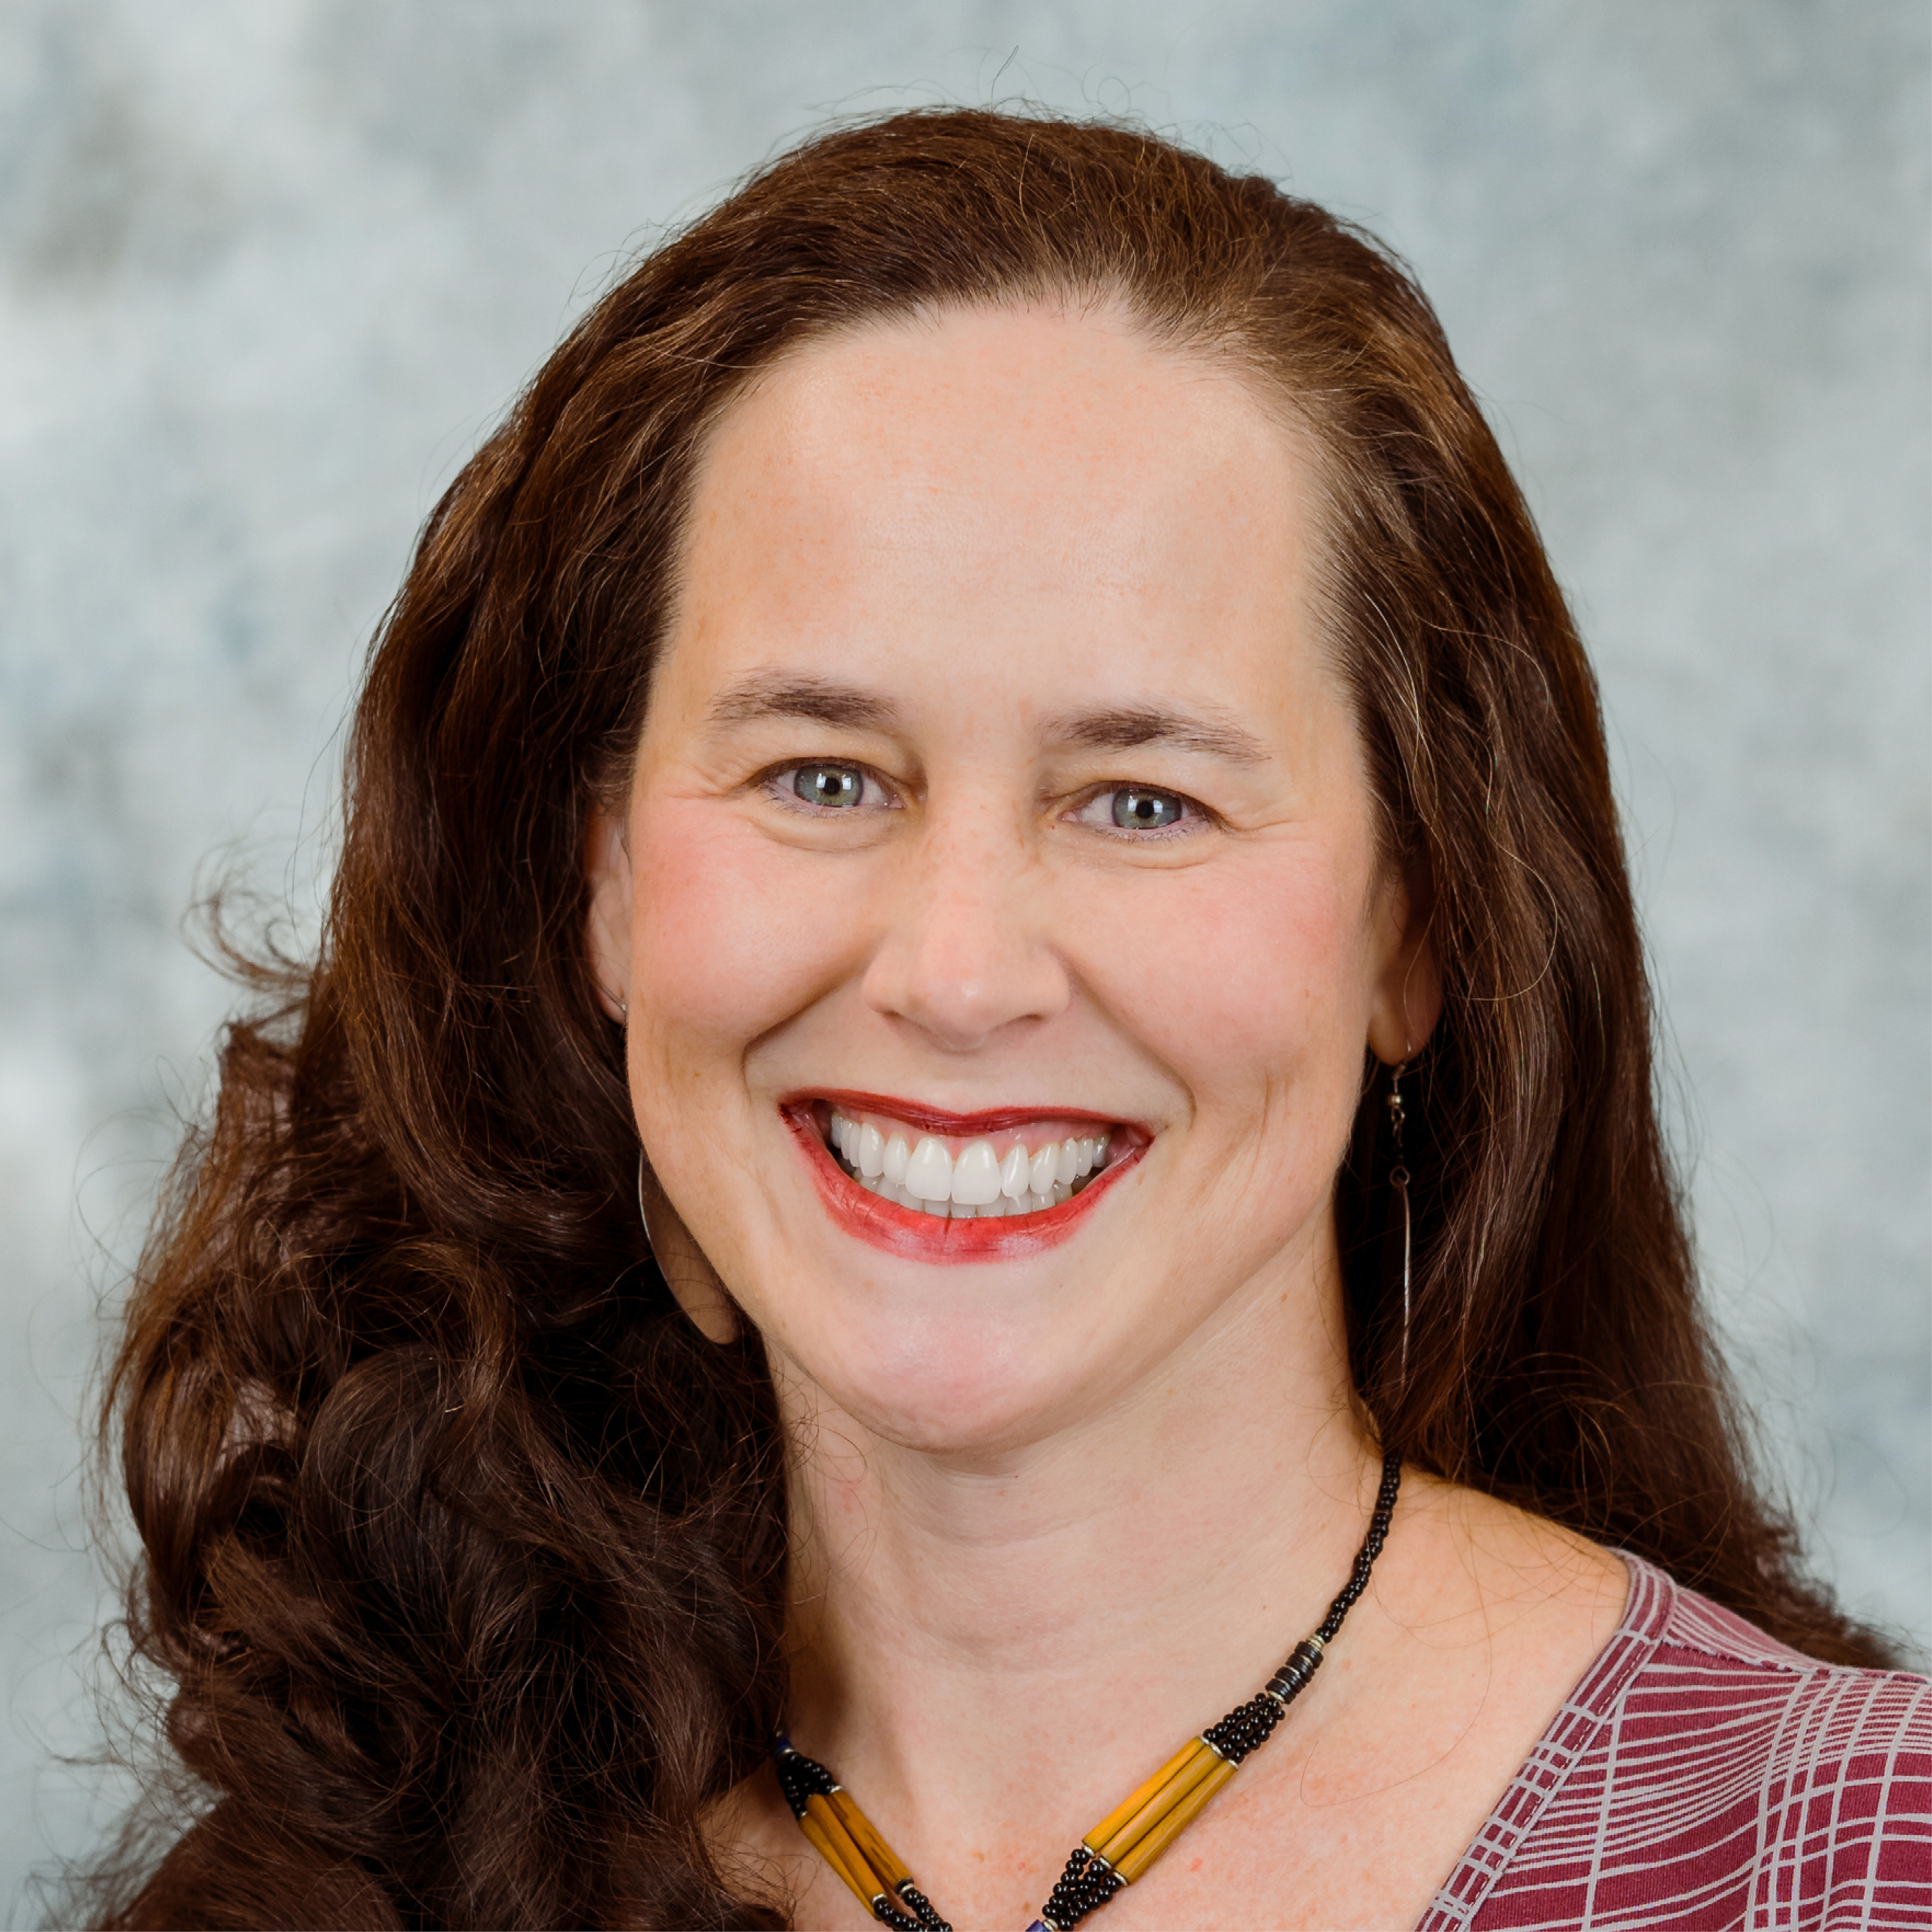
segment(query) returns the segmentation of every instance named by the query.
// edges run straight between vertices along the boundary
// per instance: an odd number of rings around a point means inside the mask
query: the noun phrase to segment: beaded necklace
[[[1028,1932],[1066,1932],[1145,1872],[1270,1734],[1313,1675],[1366,1583],[1387,1534],[1400,1480],[1400,1459],[1386,1454],[1373,1514],[1346,1583],[1316,1631],[1299,1644],[1259,1694],[1196,1737],[1082,1839]],[[906,1868],[826,1766],[799,1752],[782,1733],[771,1746],[779,1783],[805,1837],[879,1922],[898,1932],[952,1932]]]

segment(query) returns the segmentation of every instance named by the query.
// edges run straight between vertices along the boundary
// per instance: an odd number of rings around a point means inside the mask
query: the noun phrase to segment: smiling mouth
[[[1021,1222],[1067,1203],[1103,1172],[1120,1144],[1120,1129],[1044,1114],[1033,1120],[975,1135],[932,1133],[884,1113],[847,1105],[819,1106],[813,1110],[828,1153],[840,1171],[856,1184],[886,1203],[944,1220],[999,1220]]]

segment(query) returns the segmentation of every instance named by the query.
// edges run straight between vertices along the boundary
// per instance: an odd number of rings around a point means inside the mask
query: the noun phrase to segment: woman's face
[[[625,818],[592,824],[592,954],[604,986],[628,1004],[629,1074],[643,1144],[669,1198],[773,1351],[781,1373],[892,1441],[956,1454],[1012,1447],[1076,1423],[1259,1319],[1322,1319],[1339,1281],[1330,1197],[1358,1097],[1364,1043],[1394,1060],[1426,1036],[1437,996],[1402,887],[1378,864],[1372,802],[1351,710],[1318,637],[1310,588],[1312,480],[1293,440],[1237,374],[1150,346],[1122,316],[1024,309],[949,314],[817,344],[767,373],[720,421],[698,472],[670,625]]]

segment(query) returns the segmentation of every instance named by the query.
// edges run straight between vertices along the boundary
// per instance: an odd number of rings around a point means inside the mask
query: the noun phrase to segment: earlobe
[[[1404,1064],[1426,1043],[1440,1016],[1443,1001],[1441,976],[1432,940],[1434,894],[1426,872],[1412,866],[1390,895],[1388,915],[1389,940],[1372,1006],[1368,1043],[1377,1058],[1389,1066]]]
[[[600,1004],[610,1018],[622,1021],[627,1015],[631,957],[632,867],[622,820],[600,806],[593,806],[586,816],[583,861],[588,889],[586,915],[586,950]]]
[[[742,1329],[739,1310],[722,1280],[666,1196],[640,1148],[638,1172],[638,1209],[648,1244],[671,1294],[694,1327],[710,1341],[723,1346],[736,1340]]]

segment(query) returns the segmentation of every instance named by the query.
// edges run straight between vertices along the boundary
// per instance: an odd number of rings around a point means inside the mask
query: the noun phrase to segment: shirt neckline
[[[1678,1588],[1666,1574],[1639,1556],[1619,1551],[1630,1575],[1630,1592],[1618,1624],[1564,1700],[1422,1916],[1414,1932],[1459,1932],[1469,1924],[1636,1675],[1658,1649],[1678,1604]]]

